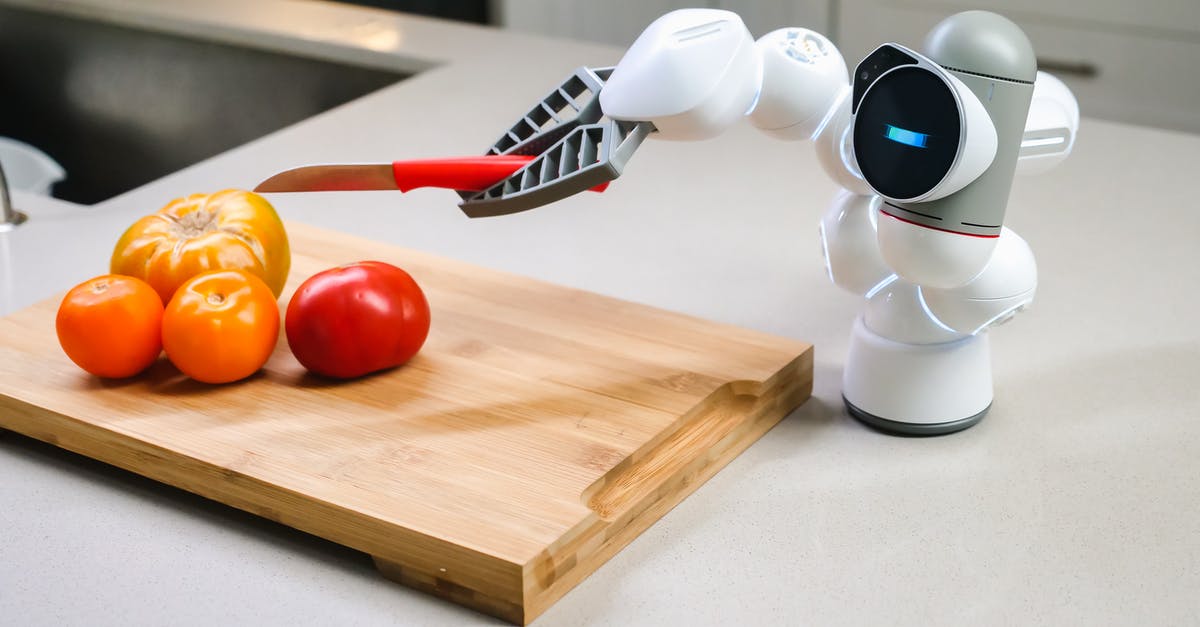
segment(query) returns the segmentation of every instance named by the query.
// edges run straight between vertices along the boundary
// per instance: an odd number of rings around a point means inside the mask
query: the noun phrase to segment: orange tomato
[[[172,201],[156,213],[142,218],[127,229],[116,245],[111,259],[110,272],[142,278],[157,291],[164,304],[169,303],[178,286],[201,272],[222,269],[246,270],[264,280],[277,298],[281,293],[290,269],[290,252],[285,229],[273,207],[261,195],[241,190],[225,190],[212,194],[195,194]]]
[[[199,274],[181,285],[165,309],[162,324],[162,344],[170,361],[185,374],[194,379],[208,383],[225,383],[240,380],[258,371],[270,357],[279,336],[280,320],[279,308],[271,289],[257,276],[238,270],[222,270]]]
[[[61,347],[72,361],[89,373],[105,378],[126,378],[142,372],[156,360],[161,351],[161,332],[163,305],[153,287],[140,280],[129,276],[105,275],[81,283],[68,292],[61,303],[56,316],[56,331]]]

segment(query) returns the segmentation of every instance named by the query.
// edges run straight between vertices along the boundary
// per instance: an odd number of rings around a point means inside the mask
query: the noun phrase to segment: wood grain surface
[[[426,291],[434,317],[423,352],[403,367],[352,381],[334,382],[307,375],[282,341],[261,373],[240,382],[216,387],[188,380],[162,358],[148,373],[126,381],[102,381],[79,370],[61,352],[53,331],[57,298],[0,319],[0,426],[370,553],[384,576],[516,623],[528,623],[797,406],[811,392],[812,348],[805,343],[732,327],[297,224],[288,224],[294,265],[282,304],[305,277],[337,264],[364,259],[383,260],[407,269]]]

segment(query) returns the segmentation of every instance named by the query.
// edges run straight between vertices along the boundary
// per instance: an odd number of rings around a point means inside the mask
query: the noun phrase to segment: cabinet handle
[[[1100,73],[1098,68],[1094,63],[1079,61],[1069,61],[1041,58],[1037,58],[1037,65],[1039,70],[1045,71],[1056,74],[1070,75],[1082,78],[1095,78]]]

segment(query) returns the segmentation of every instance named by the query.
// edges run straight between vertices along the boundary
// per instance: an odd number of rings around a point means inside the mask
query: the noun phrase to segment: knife
[[[503,180],[535,159],[536,155],[483,155],[466,157],[398,161],[388,164],[336,164],[303,166],[278,173],[261,182],[253,191],[262,193],[285,192],[397,190],[404,192],[423,187],[434,187],[476,192],[484,190]],[[608,187],[606,182],[590,189],[599,192]]]

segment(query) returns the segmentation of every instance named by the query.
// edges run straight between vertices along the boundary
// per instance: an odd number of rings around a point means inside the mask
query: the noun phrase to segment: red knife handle
[[[435,187],[466,191],[481,191],[511,175],[532,160],[535,156],[525,155],[490,155],[471,157],[399,161],[393,162],[393,174],[398,188],[403,192],[422,187]]]
[[[422,187],[433,187],[467,191],[481,191],[508,177],[534,159],[534,155],[485,155],[481,156],[399,161],[391,164],[396,185],[403,192]],[[594,187],[591,191],[602,191],[607,187],[607,183]]]

